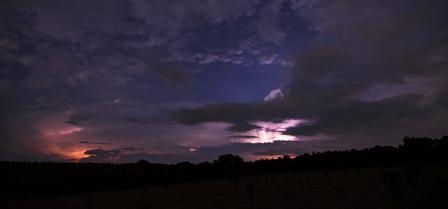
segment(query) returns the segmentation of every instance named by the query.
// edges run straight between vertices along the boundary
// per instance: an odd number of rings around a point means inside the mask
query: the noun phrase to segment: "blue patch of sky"
[[[198,75],[198,80],[200,81],[197,85],[197,92],[200,92],[201,97],[203,100],[217,102],[258,102],[263,101],[263,99],[270,90],[281,87],[285,79],[286,73],[282,72],[281,66],[275,65],[257,66],[259,65],[247,66],[219,63],[221,64],[212,64],[208,66],[209,68]]]

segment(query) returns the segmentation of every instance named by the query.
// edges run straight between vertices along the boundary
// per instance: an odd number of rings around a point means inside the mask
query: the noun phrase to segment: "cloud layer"
[[[421,1],[415,0],[369,1],[343,0],[216,1],[208,0],[178,1],[124,0],[80,2],[42,1],[18,1],[0,2],[0,159],[41,160],[130,161],[142,158],[163,162],[211,160],[219,154],[230,153],[240,154],[249,159],[256,159],[257,155],[296,154],[306,151],[360,147],[378,144],[397,144],[404,135],[435,136],[446,134],[448,98],[448,39],[446,1],[441,0]],[[274,137],[268,143],[255,143],[263,130]],[[289,119],[301,122],[287,127],[280,125]],[[279,141],[287,135],[296,141]]]
[[[304,18],[318,34],[309,46],[295,56],[297,65],[291,69],[291,82],[284,88],[285,96],[281,103],[269,104],[219,104],[198,109],[182,110],[174,114],[176,120],[185,123],[199,123],[205,121],[225,121],[237,125],[259,120],[273,121],[289,118],[300,118],[312,121],[308,126],[301,124],[294,128],[289,128],[285,133],[297,136],[316,136],[322,134],[337,138],[346,137],[355,140],[371,140],[372,136],[378,137],[381,143],[398,144],[401,135],[438,135],[447,133],[441,122],[446,120],[446,106],[440,102],[446,95],[442,93],[447,86],[447,41],[446,16],[442,10],[448,6],[442,1],[421,2],[417,1],[374,1],[361,2],[346,0],[348,1],[297,1],[292,4],[298,15]]]

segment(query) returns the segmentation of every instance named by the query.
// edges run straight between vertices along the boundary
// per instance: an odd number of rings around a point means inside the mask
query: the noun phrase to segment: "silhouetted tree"
[[[243,158],[239,157],[241,156],[229,154],[225,154],[218,157],[218,158],[215,162],[218,166],[231,167],[242,165],[244,162]]]

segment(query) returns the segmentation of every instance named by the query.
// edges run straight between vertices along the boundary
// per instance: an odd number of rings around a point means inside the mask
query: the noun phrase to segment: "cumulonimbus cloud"
[[[377,133],[382,130],[373,127],[397,127],[416,134],[436,135],[443,133],[443,127],[434,124],[432,129],[412,131],[414,126],[419,126],[418,120],[431,121],[447,120],[438,116],[447,111],[446,107],[434,101],[445,101],[446,94],[441,93],[433,95],[433,102],[422,105],[421,100],[428,95],[408,91],[396,92],[391,96],[375,101],[357,97],[375,86],[381,85],[406,83],[410,79],[415,80],[431,78],[435,81],[428,86],[435,93],[447,86],[448,75],[446,58],[448,54],[446,38],[448,31],[445,25],[446,13],[440,8],[446,8],[446,3],[442,1],[423,2],[419,1],[399,1],[387,2],[374,0],[365,2],[359,2],[350,0],[342,1],[302,1],[294,5],[298,14],[303,17],[318,34],[311,46],[296,56],[297,64],[291,71],[292,79],[285,91],[285,98],[281,103],[271,104],[220,104],[207,106],[203,108],[183,110],[173,113],[175,120],[184,123],[198,123],[208,121],[223,121],[237,124],[245,121],[274,120],[281,118],[302,117],[316,120],[311,124],[288,129],[285,133],[293,135],[316,135],[320,134],[349,135],[353,133],[378,134],[387,137],[387,133]],[[380,94],[385,92],[374,92]]]

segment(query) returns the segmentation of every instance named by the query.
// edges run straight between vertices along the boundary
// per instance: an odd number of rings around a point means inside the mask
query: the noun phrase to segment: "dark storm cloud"
[[[226,129],[228,130],[236,132],[246,132],[251,130],[261,128],[258,126],[245,121],[239,121],[241,122],[236,122],[232,123],[232,125],[228,128]]]
[[[91,141],[80,141],[80,144],[84,144],[99,145],[109,145],[112,143],[105,142]]]
[[[0,109],[1,135],[8,139],[1,140],[3,159],[11,159],[14,153],[24,153],[28,156],[56,158],[79,157],[82,150],[91,149],[87,154],[103,160],[113,159],[118,155],[141,155],[127,150],[118,149],[114,151],[95,149],[99,144],[108,149],[133,143],[161,152],[171,152],[180,144],[190,147],[221,145],[231,141],[226,138],[228,125],[223,123],[198,125],[198,131],[175,123],[159,116],[167,113],[158,106],[166,107],[175,104],[186,103],[192,97],[192,103],[199,103],[193,100],[211,100],[192,91],[199,91],[193,82],[197,73],[214,63],[226,63],[237,65],[250,63],[243,54],[251,54],[254,60],[270,50],[261,50],[262,42],[253,43],[257,36],[255,26],[259,19],[256,11],[260,1],[205,1],[201,0],[187,1],[160,1],[128,0],[82,2],[76,1],[65,2],[48,0],[42,1],[12,1],[2,1],[0,12]],[[240,19],[246,19],[250,26],[243,25],[244,35],[239,36],[239,32],[226,43],[236,43],[225,48],[215,47],[201,51],[195,51],[196,47],[190,43],[207,35],[200,28],[206,25],[235,33],[234,27]],[[270,21],[268,29],[281,29],[275,25],[279,21]],[[187,62],[190,54],[200,56]],[[230,129],[241,130],[241,124]],[[141,126],[136,124],[152,124],[147,126]],[[192,106],[183,104],[182,108]]]
[[[72,87],[82,85],[89,82],[107,80],[106,83],[120,85],[134,81],[136,77],[140,76],[146,71],[150,71],[174,82],[183,84],[189,83],[191,79],[189,73],[184,67],[177,63],[167,60],[169,55],[170,51],[179,51],[189,38],[179,32],[197,23],[191,19],[197,17],[212,23],[217,23],[248,15],[253,15],[256,2],[246,1],[230,1],[222,2],[196,1],[192,2],[178,1],[167,2],[147,1],[118,1],[69,2],[49,1],[7,1],[3,3],[2,14],[5,18],[1,33],[7,35],[1,42],[1,46],[7,48],[7,54],[5,58],[23,63],[31,70],[27,82],[33,88],[45,86],[55,83]],[[25,56],[17,51],[28,45],[34,52]]]
[[[5,59],[25,65],[29,72],[25,82],[32,88],[47,87],[53,84],[64,85],[70,87],[82,86],[90,82],[101,82],[106,84],[123,85],[133,81],[147,71],[157,74],[174,82],[183,84],[191,82],[190,71],[180,64],[168,59],[172,53],[182,51],[191,35],[180,33],[185,29],[203,21],[215,24],[255,15],[256,7],[259,1],[168,1],[164,2],[152,1],[126,1],[65,2],[53,1],[7,1],[3,3],[2,13],[5,18],[1,33],[7,35],[1,42],[6,54]],[[27,54],[22,53],[24,47],[29,48]]]
[[[433,117],[434,110],[429,110],[418,105],[419,97],[414,95],[397,97],[396,97],[379,101],[368,102],[362,101],[354,101],[344,106],[326,110],[325,114],[314,123],[293,128],[290,128],[284,133],[294,135],[308,135],[327,134],[331,135],[348,134],[359,132],[376,133],[387,132],[401,127],[405,128],[407,125],[411,125],[428,117]]]
[[[83,153],[90,156],[81,160],[84,162],[91,162],[89,161],[98,162],[110,162],[114,161],[120,157],[122,151],[120,150],[107,150],[100,149],[96,149],[92,150],[89,150]]]
[[[233,135],[235,136],[231,136],[231,138],[238,138],[236,139],[241,138],[246,139],[250,139],[259,138],[257,136],[245,135]]]
[[[136,162],[139,160],[147,160],[151,162],[174,163],[178,162],[185,161],[185,156],[173,154],[152,154],[144,152],[132,150],[122,149],[114,149],[110,150],[98,149],[90,150],[83,153],[90,156],[83,158],[79,162]]]
[[[173,62],[165,61],[155,52],[144,52],[137,55],[145,64],[147,68],[168,79],[174,82],[174,83],[186,85],[190,83],[192,78],[190,74],[180,65]]]
[[[168,120],[168,119],[153,117],[155,118],[148,118],[130,117],[124,117],[130,122],[140,124],[172,124],[173,122]]]
[[[2,1],[0,11],[0,126],[2,159],[21,158],[18,153],[26,153],[24,158],[46,159],[77,156],[87,149],[91,161],[135,160],[141,158],[167,162],[210,159],[226,153],[267,154],[299,153],[306,149],[337,148],[358,145],[390,143],[386,141],[374,141],[379,137],[400,140],[403,135],[440,135],[446,132],[442,124],[448,123],[447,63],[448,45],[446,2],[441,0],[423,1],[344,0],[340,1],[322,0],[246,1],[180,0],[158,1],[144,0],[88,1],[11,1]],[[314,139],[317,143],[255,144],[232,143],[238,139],[252,139],[258,130],[275,132],[258,125],[259,121],[279,122],[293,118],[308,120],[293,128],[286,128],[285,133],[299,136],[299,140]],[[264,95],[279,89],[283,92],[280,100],[262,103]],[[285,79],[275,78],[284,71],[280,67],[289,69]],[[127,146],[141,147],[146,149],[133,150],[121,148]],[[317,140],[325,137],[335,139],[326,141]],[[233,103],[235,100],[253,103]]]
[[[92,116],[90,113],[86,112],[82,112],[78,111],[79,112],[72,112],[69,117],[69,119],[64,122],[74,125],[81,125],[85,122],[89,120]]]
[[[225,154],[232,153],[238,154],[245,157],[248,160],[252,160],[259,159],[256,157],[264,157],[273,155],[296,154],[302,154],[306,152],[323,150],[326,143],[317,143],[313,140],[308,142],[285,142],[263,143],[254,144],[248,143],[231,143],[221,146],[205,147],[201,147],[194,151],[179,147],[177,152],[172,154],[160,154],[150,153],[140,150],[133,150],[115,149],[109,150],[99,149],[89,150],[85,152],[90,157],[83,158],[80,162],[105,162],[109,161],[128,162],[135,162],[142,159],[152,162],[175,163],[184,161],[197,162],[202,162],[206,160],[211,161],[218,158],[218,156]]]
[[[445,12],[447,5],[445,1],[351,1],[326,1],[295,1],[292,5],[300,16],[307,20],[318,35],[312,44],[297,55],[297,66],[291,70],[292,80],[285,90],[286,94],[283,102],[275,104],[217,104],[198,109],[182,110],[173,114],[176,120],[188,124],[192,124],[208,121],[223,121],[237,124],[242,122],[258,120],[275,120],[294,117],[314,120],[310,125],[287,129],[286,133],[296,135],[316,135],[320,134],[349,135],[355,133],[378,134],[388,138],[387,130],[399,127],[404,132],[408,131],[414,134],[443,134],[444,128],[437,124],[447,118],[436,117],[447,112],[445,108],[434,104],[434,101],[444,101],[445,94],[439,92],[446,87],[448,78],[447,70],[447,17]],[[424,86],[434,93],[429,96],[407,90],[403,87],[413,85],[412,80],[416,83],[425,80],[432,80]],[[432,124],[433,129],[414,131],[414,127],[420,126],[419,120]],[[395,95],[388,95],[387,90],[372,92],[380,87],[393,91]],[[375,94],[370,98],[360,97],[367,92]]]
[[[201,108],[185,108],[172,112],[173,119],[184,124],[196,124],[204,122],[227,122],[235,124],[235,129],[237,130],[246,126],[245,121],[254,120],[261,120],[276,121],[286,118],[303,116],[294,111],[294,104],[278,103],[221,103],[219,104],[211,104]],[[302,113],[304,117],[307,114]]]

